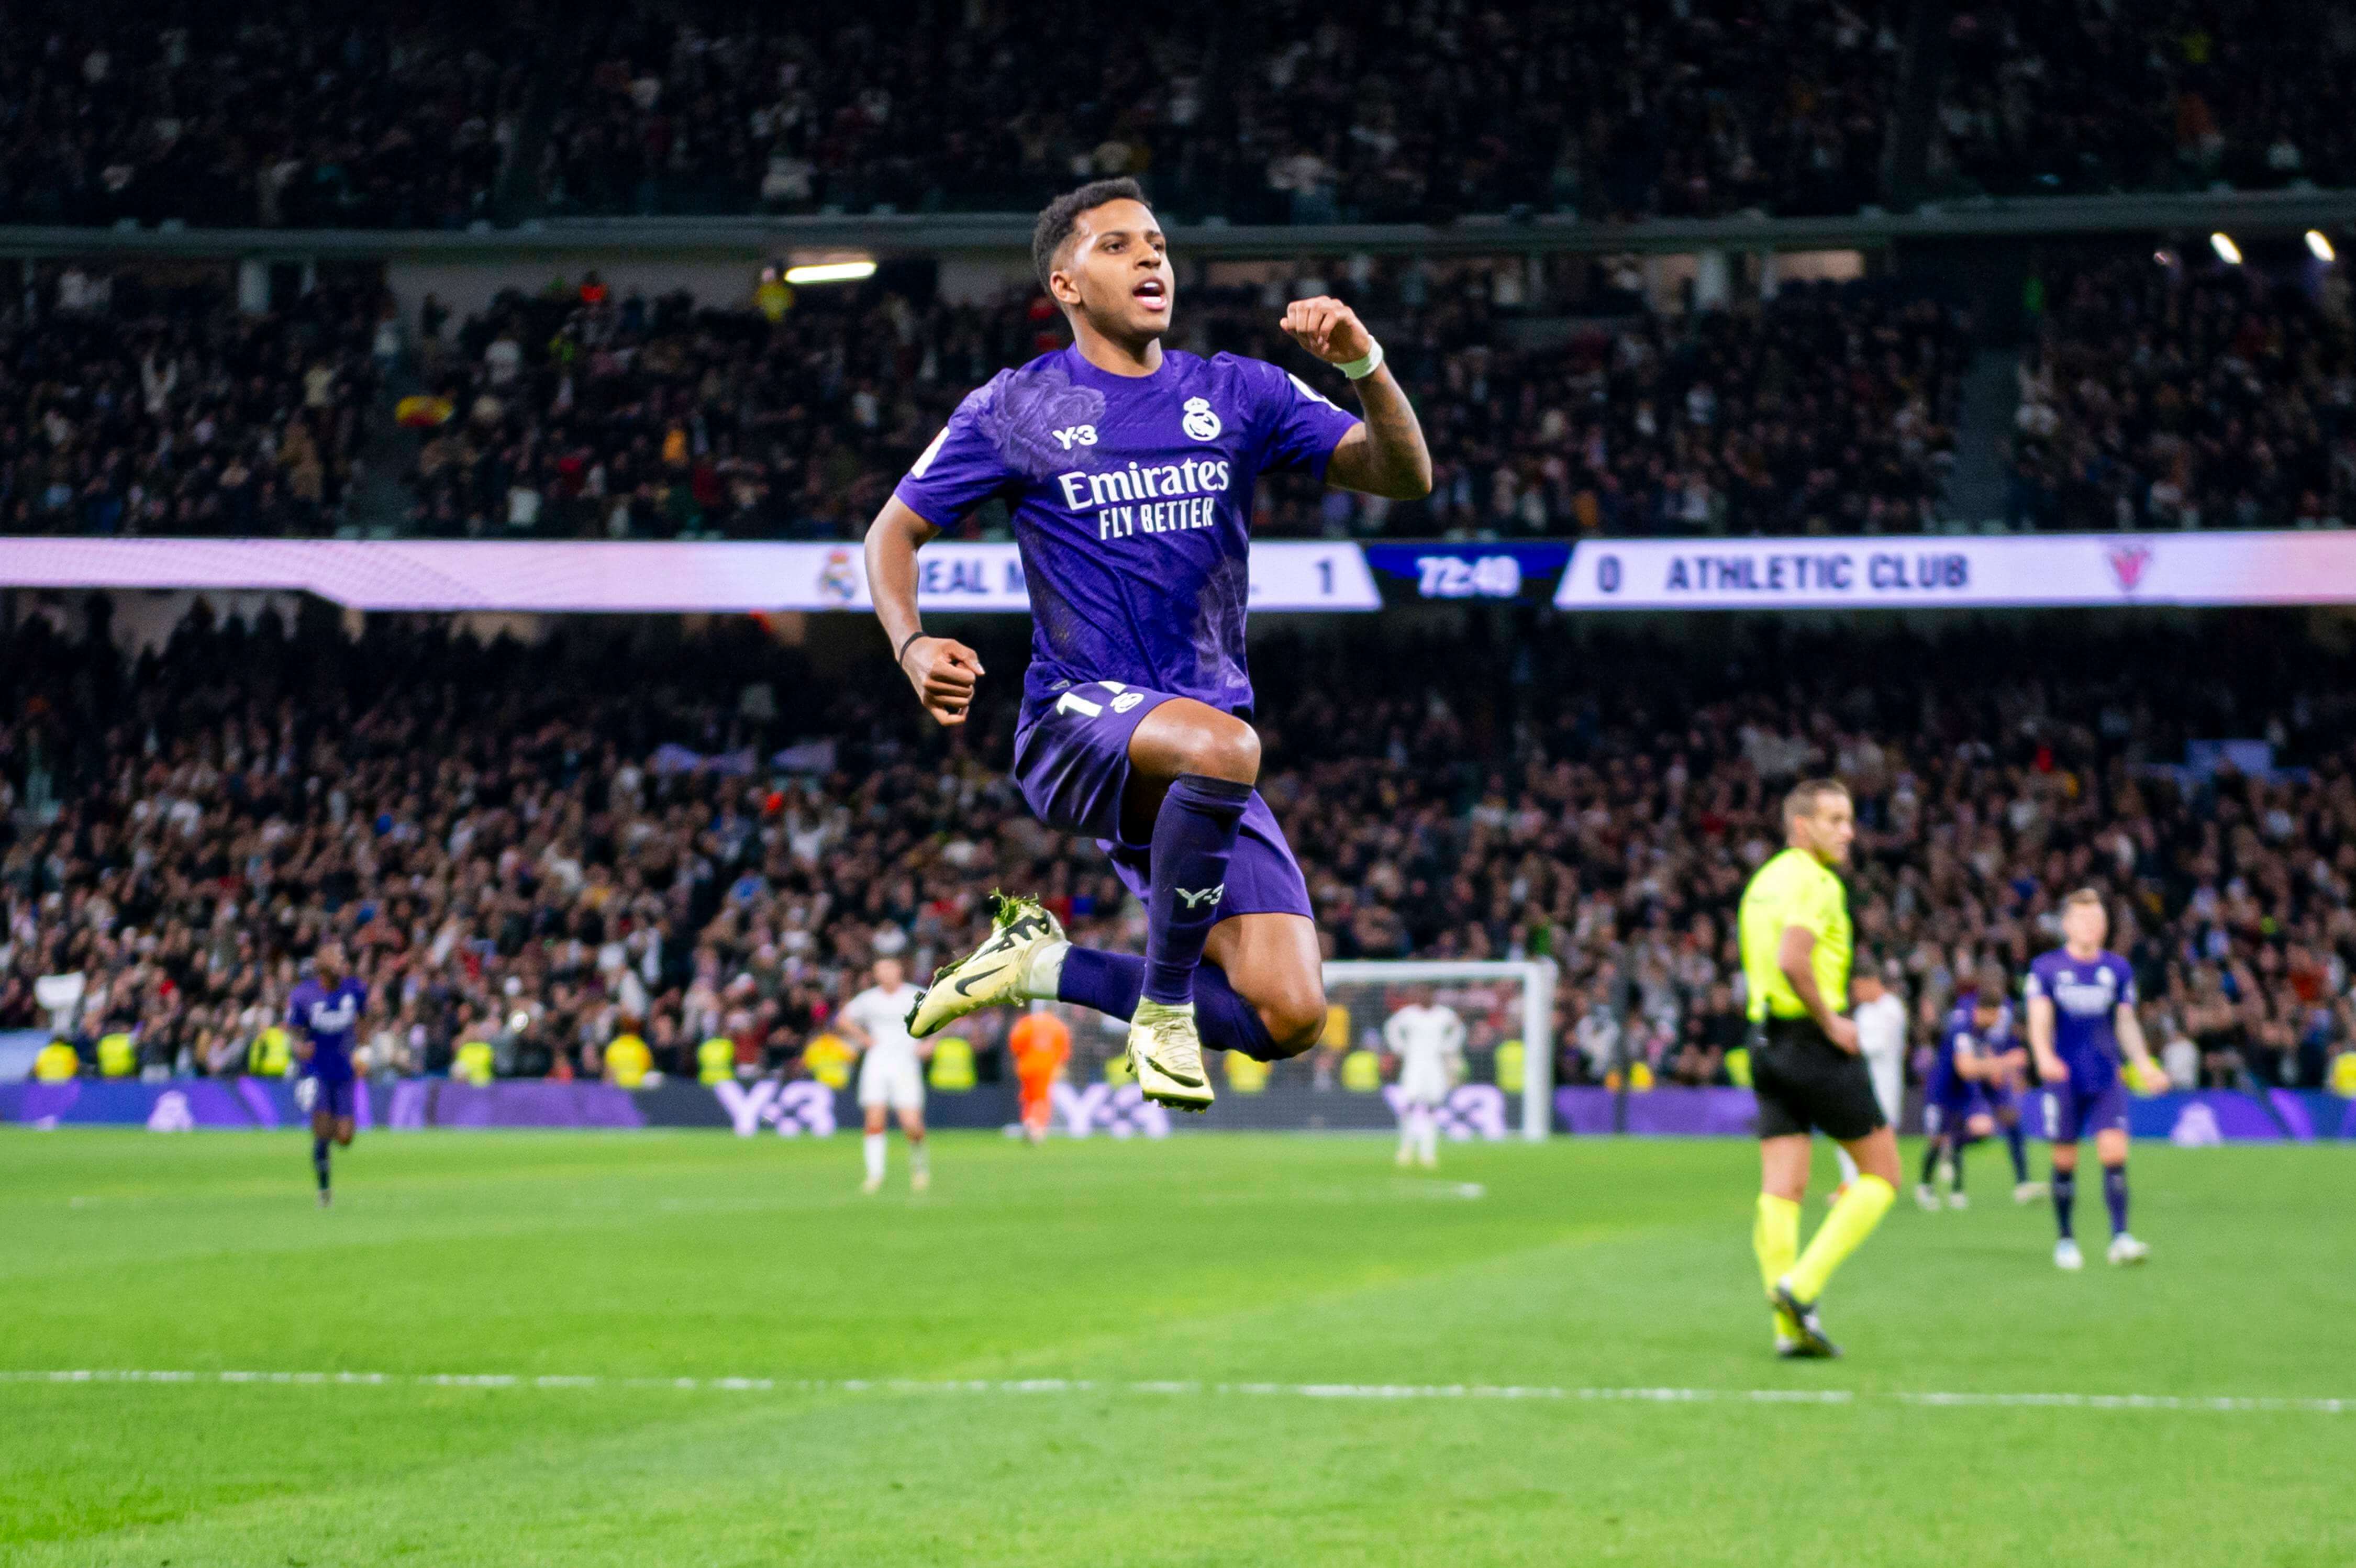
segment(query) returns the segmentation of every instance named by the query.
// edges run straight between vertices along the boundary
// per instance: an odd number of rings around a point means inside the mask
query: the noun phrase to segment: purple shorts
[[[316,1087],[311,1107],[311,1114],[327,1113],[337,1118],[347,1119],[355,1116],[355,1079],[349,1076],[333,1078],[318,1075],[305,1075]]]
[[[1015,736],[1013,774],[1032,811],[1051,828],[1095,837],[1124,884],[1142,898],[1149,891],[1150,843],[1130,843],[1121,836],[1121,800],[1132,769],[1128,746],[1138,724],[1172,695],[1112,682],[1077,683],[1061,695],[1055,705],[1025,721]],[[1247,806],[1215,915],[1219,920],[1242,914],[1283,913],[1314,918],[1304,877],[1270,809],[1256,791]]]
[[[1958,1079],[1933,1084],[1923,1107],[1923,1125],[1925,1135],[1963,1134],[1972,1116],[1987,1113],[1989,1108],[1981,1085]]]
[[[2072,1078],[2040,1090],[2048,1138],[2056,1144],[2075,1144],[2084,1136],[2111,1129],[2125,1133],[2129,1125],[2127,1095],[2124,1085],[2115,1076],[2104,1085],[2091,1085]]]

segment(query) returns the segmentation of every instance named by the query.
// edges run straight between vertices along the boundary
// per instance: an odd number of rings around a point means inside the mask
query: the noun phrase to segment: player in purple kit
[[[865,556],[872,597],[896,658],[926,710],[943,725],[964,723],[983,668],[971,649],[923,632],[916,607],[916,550],[993,495],[1009,501],[1032,602],[1034,635],[1014,745],[1014,775],[1032,810],[1052,827],[1093,835],[1149,910],[1144,958],[1073,947],[1036,900],[1001,897],[989,940],[937,973],[908,1020],[919,1038],[984,1005],[1049,997],[1130,1019],[1130,1058],[1143,1093],[1164,1105],[1202,1111],[1214,1098],[1201,1053],[1205,1044],[1272,1060],[1313,1046],[1325,1023],[1320,950],[1304,881],[1273,814],[1254,789],[1261,759],[1244,639],[1253,487],[1262,472],[1302,470],[1333,487],[1407,499],[1430,492],[1430,459],[1414,413],[1372,337],[1347,306],[1327,297],[1292,302],[1281,328],[1354,383],[1364,415],[1350,414],[1275,364],[1164,349],[1175,286],[1163,233],[1133,180],[1091,183],[1049,205],[1033,231],[1036,272],[1073,328],[1074,344],[1001,374],[967,397],[870,526]]]
[[[2043,1194],[2043,1187],[2029,1180],[2018,1092],[2026,1072],[2027,1054],[2018,1035],[2012,1008],[2005,1000],[2005,975],[1995,963],[1983,963],[1976,972],[1974,991],[1960,998],[1943,1028],[1938,1056],[1926,1091],[1924,1114],[1927,1140],[1916,1200],[1926,1210],[1940,1206],[1933,1175],[1944,1175],[1949,1208],[1967,1208],[1963,1176],[1964,1155],[1971,1143],[2004,1132],[2015,1175],[2015,1203],[2026,1203]]]
[[[2133,1071],[2149,1079],[2158,1076],[2135,1012],[2136,994],[2132,970],[2124,959],[2103,949],[2108,920],[2101,896],[2083,888],[2065,898],[2062,917],[2065,945],[2033,961],[2026,986],[2029,1043],[2039,1073],[2052,1162],[2051,1191],[2059,1233],[2053,1260],[2059,1268],[2082,1269],[2083,1258],[2072,1231],[2078,1142],[2090,1130],[2094,1134],[2113,1234],[2107,1256],[2113,1264],[2140,1263],[2149,1250],[2128,1230],[2127,1157],[2129,1142],[2126,1095],[2120,1076],[2122,1050]]]
[[[2000,1027],[1993,1042],[1983,1040],[1982,1095],[1996,1128],[2004,1135],[2015,1179],[2013,1197],[2016,1205],[2025,1205],[2047,1195],[2047,1185],[2030,1178],[2025,1132],[2021,1118],[2021,1099],[2027,1085],[2029,1057],[2015,1009],[2008,1004],[2003,1010]]]
[[[299,1091],[308,1101],[313,1132],[312,1161],[316,1172],[319,1207],[331,1204],[330,1144],[348,1146],[353,1139],[355,1088],[351,1045],[366,1004],[365,985],[348,972],[341,944],[331,940],[321,945],[315,958],[313,977],[300,983],[290,995],[287,1013],[294,1053],[302,1066]]]
[[[1928,1211],[1941,1206],[1935,1178],[1944,1176],[1947,1206],[1959,1209],[1968,1205],[1963,1179],[1963,1158],[1969,1142],[1992,1135],[1996,1125],[1987,1094],[2011,1029],[2002,972],[1992,965],[1980,967],[1974,992],[1960,999],[1943,1024],[1935,1061],[1926,1085],[1924,1112],[1925,1150],[1917,1192],[1918,1204]]]

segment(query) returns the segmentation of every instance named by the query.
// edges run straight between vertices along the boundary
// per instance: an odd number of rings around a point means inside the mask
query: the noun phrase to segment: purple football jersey
[[[1114,376],[1068,347],[1000,375],[968,396],[896,489],[898,499],[932,523],[947,529],[991,496],[1004,497],[1011,510],[1033,618],[1033,655],[1024,684],[1026,719],[1078,682],[1113,681],[1196,699],[1225,711],[1248,716],[1253,702],[1243,635],[1248,592],[1248,531],[1258,475],[1294,469],[1321,477],[1332,451],[1358,419],[1267,361],[1168,350],[1151,376]]]
[[[2121,1056],[2115,1030],[2115,1011],[2122,1003],[2133,1006],[2137,1000],[2132,968],[2123,957],[2105,951],[2090,960],[2077,960],[2062,948],[2040,956],[2030,966],[2025,988],[2028,997],[2045,996],[2052,1002],[2054,1014],[2054,1047],[2074,1084],[2096,1090],[2115,1080]]]
[[[303,1032],[315,1047],[303,1074],[324,1079],[341,1079],[352,1076],[350,1054],[354,1036],[366,1005],[366,987],[355,977],[347,975],[331,989],[316,977],[302,981],[290,994],[287,1012],[288,1025]]]

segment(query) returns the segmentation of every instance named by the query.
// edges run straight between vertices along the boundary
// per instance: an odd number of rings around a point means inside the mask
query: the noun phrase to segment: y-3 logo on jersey
[[[1094,446],[1098,442],[1098,432],[1093,424],[1084,424],[1054,430],[1052,435],[1065,451],[1068,451],[1075,446]]]
[[[1198,908],[1206,903],[1214,903],[1224,895],[1225,889],[1223,883],[1209,889],[1192,891],[1181,888],[1173,889],[1177,897],[1191,909]]]

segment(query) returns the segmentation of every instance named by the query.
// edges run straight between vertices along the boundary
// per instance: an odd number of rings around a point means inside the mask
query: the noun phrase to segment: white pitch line
[[[2104,1411],[2356,1414],[2356,1399],[2269,1396],[2195,1396],[2094,1393],[1811,1390],[1804,1389],[1611,1388],[1535,1385],[1120,1381],[1047,1378],[1014,1380],[808,1379],[339,1371],[82,1369],[0,1370],[0,1383],[80,1384],[123,1383],[409,1386],[480,1389],[658,1389],[685,1391],[1023,1395],[1097,1393],[1149,1396],[1225,1396],[1405,1402],[1444,1400],[1569,1401],[1671,1403],[1735,1402],[1842,1405],[1879,1401],[1934,1408],[2063,1408]]]

